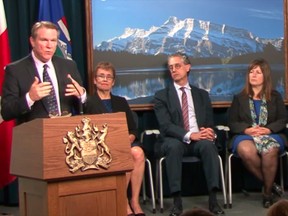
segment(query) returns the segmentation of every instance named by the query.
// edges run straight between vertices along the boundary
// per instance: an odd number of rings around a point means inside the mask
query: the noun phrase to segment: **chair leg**
[[[144,172],[142,183],[142,189],[143,203],[145,206],[146,202],[146,185],[145,174]]]
[[[151,164],[151,163],[146,157],[146,162],[148,165],[149,176],[150,184],[151,193],[152,205],[153,210],[152,208],[152,211],[154,215],[156,212],[155,194],[154,193],[153,178]]]
[[[227,200],[226,187],[225,182],[223,169],[223,165],[222,158],[221,159],[220,155],[218,155],[220,166],[220,172],[221,176],[222,188],[224,203],[224,208],[227,208]]]
[[[159,162],[159,184],[160,200],[160,211],[162,214],[164,210],[163,201],[163,176],[162,167],[162,163],[165,158],[164,157],[160,159]]]
[[[159,193],[159,162],[157,159],[156,166],[156,172],[155,176],[156,174],[155,179],[156,179],[155,182],[155,195],[156,203],[159,204],[159,198],[160,200]]]
[[[228,158],[228,183],[229,197],[228,201],[229,199],[228,207],[231,208],[232,208],[232,176],[231,178],[232,173],[231,166],[231,159],[233,155],[231,153]]]
[[[225,184],[226,184],[225,186],[226,190],[227,206],[228,208],[229,201],[228,193],[229,191],[229,187],[228,189],[229,185],[228,180],[229,171],[228,166],[229,168],[228,164],[228,160],[229,154],[227,151],[225,154]]]
[[[285,150],[285,153],[281,154],[279,157],[280,174],[280,185],[283,191],[284,191],[285,187],[284,182],[284,175],[283,164],[283,160],[285,159],[283,159],[286,155],[286,158],[288,158],[288,154]]]
[[[280,160],[280,181],[282,190],[284,191],[284,182],[283,167],[283,158],[281,155]]]

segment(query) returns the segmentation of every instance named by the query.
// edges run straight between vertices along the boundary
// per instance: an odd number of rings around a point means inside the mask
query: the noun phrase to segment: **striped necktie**
[[[58,113],[58,107],[55,92],[52,82],[47,70],[48,66],[49,65],[45,64],[43,66],[43,82],[51,82],[49,83],[53,86],[52,87],[50,94],[46,97],[44,98],[46,101],[48,106],[49,114],[53,115],[57,115]]]
[[[180,89],[182,92],[182,112],[184,124],[184,128],[188,131],[190,130],[189,124],[189,120],[188,105],[187,95],[185,91],[185,87],[181,87]]]

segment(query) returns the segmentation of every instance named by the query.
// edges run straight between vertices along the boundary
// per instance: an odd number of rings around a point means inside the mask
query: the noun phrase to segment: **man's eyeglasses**
[[[180,63],[177,63],[173,65],[169,65],[168,68],[170,71],[173,71],[173,68],[178,69],[179,69],[184,65]]]
[[[102,74],[98,75],[96,75],[96,77],[102,80],[103,80],[107,79],[105,80],[110,81],[114,80],[114,77],[109,75],[106,76]]]

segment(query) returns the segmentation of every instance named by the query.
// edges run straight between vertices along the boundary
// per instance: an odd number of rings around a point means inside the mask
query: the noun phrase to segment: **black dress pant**
[[[192,142],[189,144],[180,141],[174,138],[169,137],[165,137],[162,144],[161,149],[161,155],[165,156],[166,170],[170,191],[172,193],[176,192],[181,191],[182,173],[182,160],[183,156],[194,156],[199,157],[201,161],[203,166],[205,178],[206,178],[208,192],[215,188],[219,188],[220,169],[219,165],[219,161],[217,148],[213,142],[208,140],[203,140]],[[197,177],[197,175],[194,176]]]

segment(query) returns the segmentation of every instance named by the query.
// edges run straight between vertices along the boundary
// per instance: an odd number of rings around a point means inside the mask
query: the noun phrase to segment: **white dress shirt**
[[[51,59],[48,62],[44,63],[37,59],[33,51],[32,52],[32,58],[34,59],[35,65],[37,69],[38,74],[41,80],[39,81],[43,82],[43,69],[44,64],[46,64],[48,65],[47,70],[48,73],[52,82],[52,86],[53,85],[56,97],[58,109],[58,114],[61,115],[61,109],[60,104],[59,91],[57,79],[55,70],[52,62]],[[29,95],[29,93],[26,94],[26,99],[29,107],[31,108],[35,101],[32,101],[32,100]]]
[[[174,83],[181,106],[182,106],[182,90],[179,88],[184,87],[185,89],[185,90],[187,97],[188,106],[189,124],[189,132],[187,133],[186,134],[183,139],[184,142],[189,144],[191,142],[190,137],[191,133],[199,132],[199,128],[197,122],[193,100],[191,90],[191,88],[188,83],[184,86],[176,85],[178,84]]]

